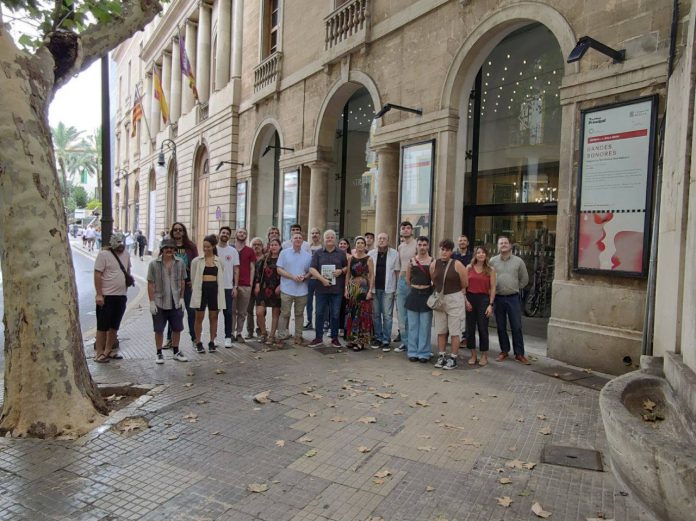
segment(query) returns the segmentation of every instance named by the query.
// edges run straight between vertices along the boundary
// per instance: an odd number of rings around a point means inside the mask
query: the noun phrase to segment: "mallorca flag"
[[[181,71],[183,75],[188,78],[189,82],[189,87],[192,89],[194,97],[198,102],[199,99],[197,89],[195,83],[195,79],[190,62],[187,55],[185,47],[185,39],[183,35],[179,35],[180,57],[180,61]]]
[[[132,128],[131,137],[135,137],[137,133],[137,122],[142,118],[143,114],[142,99],[137,87],[136,85],[134,100],[134,104],[132,110]]]
[[[160,72],[157,66],[153,66],[153,75],[154,95],[155,99],[159,100],[163,123],[167,124],[169,117],[169,111],[166,99],[162,88]]]

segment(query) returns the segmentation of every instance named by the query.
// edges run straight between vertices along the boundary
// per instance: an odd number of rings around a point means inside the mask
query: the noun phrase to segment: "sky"
[[[97,60],[86,70],[70,81],[57,92],[49,108],[49,119],[51,127],[55,127],[59,122],[63,122],[66,126],[73,126],[89,135],[101,125],[101,75],[100,60]]]

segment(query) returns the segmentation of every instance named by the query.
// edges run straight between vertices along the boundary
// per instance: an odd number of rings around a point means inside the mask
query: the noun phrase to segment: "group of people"
[[[339,337],[341,330],[347,347],[359,352],[365,348],[392,350],[392,328],[395,303],[399,326],[397,352],[406,352],[409,361],[426,363],[432,358],[431,333],[433,326],[437,337],[436,367],[455,369],[462,342],[470,349],[469,365],[487,366],[489,345],[488,320],[495,313],[501,352],[497,360],[508,359],[511,347],[507,331],[508,321],[512,331],[512,348],[516,360],[527,365],[522,334],[520,293],[529,281],[524,261],[513,254],[509,237],[498,237],[498,255],[492,257],[483,245],[470,250],[467,236],[459,236],[457,249],[450,238],[440,241],[436,255],[432,256],[429,237],[413,237],[413,225],[407,221],[400,224],[400,244],[395,248],[389,245],[389,236],[384,232],[355,237],[352,249],[347,239],[339,239],[333,230],[311,229],[309,242],[304,239],[300,225],[292,225],[289,238],[282,243],[278,227],[269,228],[265,241],[255,236],[247,245],[248,235],[245,229],[232,230],[228,225],[203,239],[201,256],[182,222],[174,223],[160,245],[159,255],[149,263],[147,279],[158,364],[164,363],[163,349],[171,348],[174,361],[188,361],[179,346],[185,310],[189,335],[197,353],[206,353],[201,334],[206,311],[209,323],[208,353],[217,351],[218,312],[223,311],[225,349],[251,338],[277,348],[289,341],[304,346],[303,329],[315,329],[309,347],[324,346],[324,329],[328,330],[332,346],[344,347]],[[101,286],[97,286],[97,308],[98,330],[105,333],[97,338],[97,362],[108,362],[113,356],[107,334],[122,317],[120,304],[110,304],[113,287],[103,281],[120,282],[114,260],[118,260],[124,285],[131,266],[127,253],[122,259],[124,235],[113,234],[110,249],[100,252],[95,267],[95,283],[100,272]],[[118,320],[100,321],[100,316],[115,309]],[[294,333],[289,332],[290,317],[294,314]],[[109,277],[102,271],[111,266]],[[266,322],[270,307],[270,328]],[[121,283],[117,290],[128,290]],[[246,337],[242,335],[246,323]]]

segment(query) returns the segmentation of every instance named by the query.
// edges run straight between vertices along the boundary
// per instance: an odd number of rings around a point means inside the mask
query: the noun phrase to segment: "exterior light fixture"
[[[176,159],[176,145],[174,141],[170,139],[165,139],[161,144],[160,150],[157,163],[161,167],[165,166],[165,161],[164,148],[165,144],[172,152],[172,157]]]
[[[243,163],[232,161],[221,161],[217,166],[215,170],[215,171],[219,171],[221,167],[225,164],[235,165],[240,166],[244,166]]]
[[[580,60],[584,56],[588,49],[592,48],[608,56],[613,59],[614,63],[620,63],[625,61],[625,49],[619,50],[615,50],[588,36],[583,36],[578,41],[574,49],[572,50],[567,59],[567,63],[572,63]]]
[[[416,114],[422,116],[422,109],[411,108],[389,103],[387,103],[375,114],[374,119],[378,119],[384,116],[388,112],[393,109],[399,110]]]
[[[267,145],[262,154],[263,158],[271,149],[275,149],[291,151],[294,152],[294,148],[278,146],[276,145]]]
[[[122,176],[125,178],[128,174],[128,173],[125,169],[119,168],[114,171],[114,180],[113,184],[117,187],[121,186],[120,185],[120,176]]]

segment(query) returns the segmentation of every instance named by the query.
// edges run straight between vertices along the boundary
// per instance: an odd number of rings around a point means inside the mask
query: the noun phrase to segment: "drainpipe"
[[[657,264],[658,240],[661,203],[661,196],[664,148],[664,138],[667,117],[665,112],[658,134],[660,145],[655,194],[655,200],[651,233],[650,257],[649,262],[647,295],[642,342],[642,355],[653,356],[653,343]],[[676,42],[679,12],[678,5],[678,0],[674,0],[670,39],[670,45],[668,63],[668,75],[665,93],[665,99],[667,99],[670,78],[673,72],[676,49]]]

